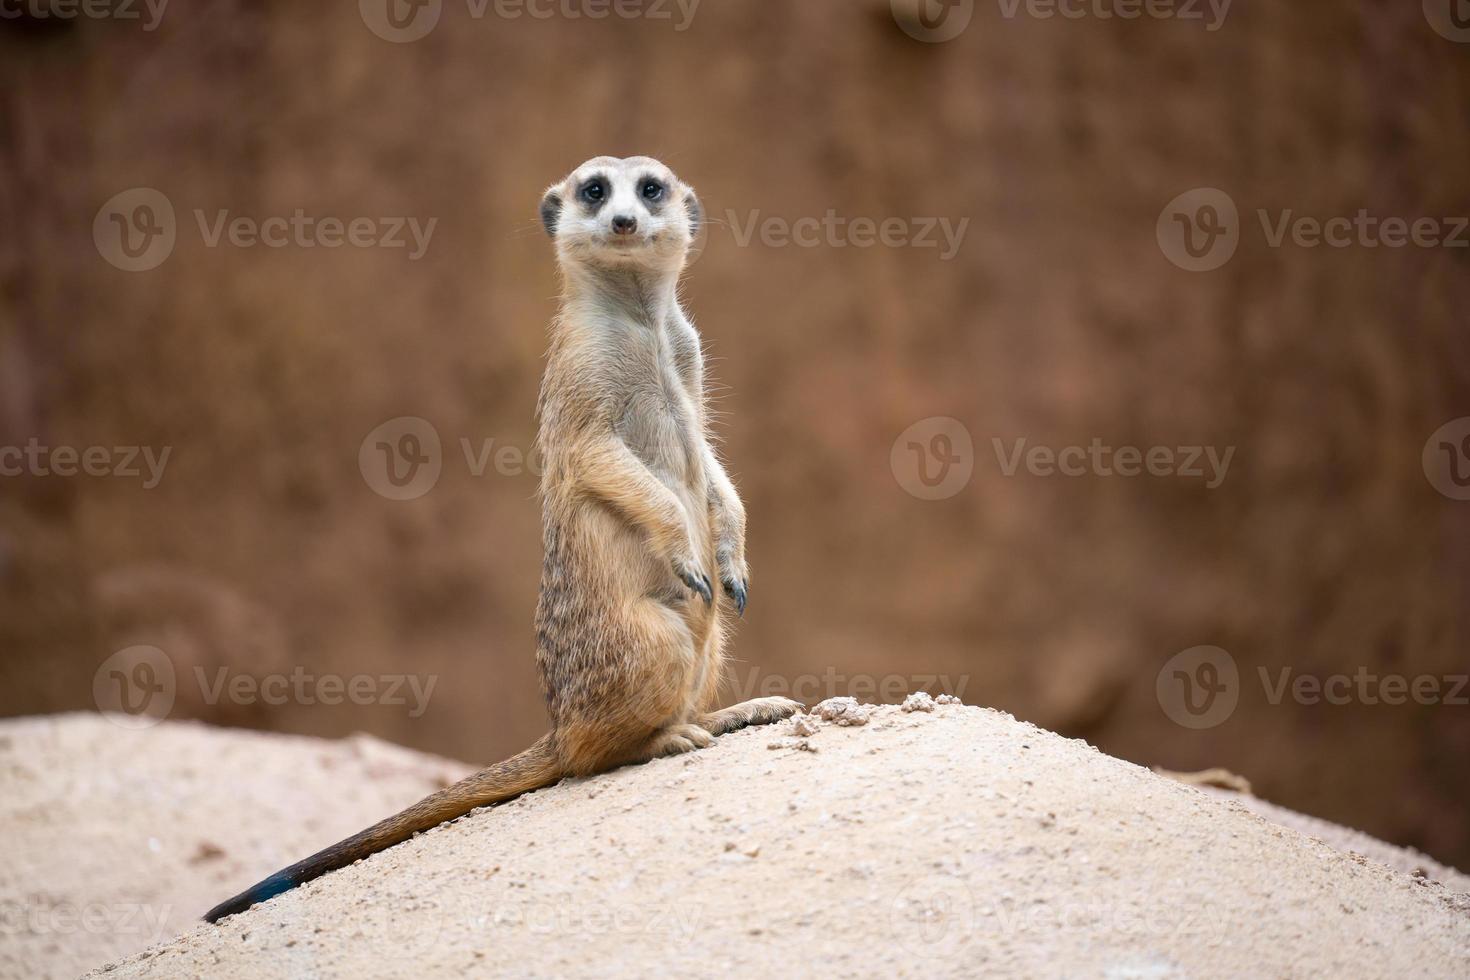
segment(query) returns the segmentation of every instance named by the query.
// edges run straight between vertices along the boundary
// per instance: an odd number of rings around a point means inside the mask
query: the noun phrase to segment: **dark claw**
[[[702,575],[698,577],[691,573],[679,572],[679,576],[686,586],[705,600],[707,605],[712,604],[713,598],[708,578]]]
[[[747,584],[729,579],[723,579],[722,583],[726,592],[733,600],[736,606],[738,615],[742,617],[746,607],[748,595]]]

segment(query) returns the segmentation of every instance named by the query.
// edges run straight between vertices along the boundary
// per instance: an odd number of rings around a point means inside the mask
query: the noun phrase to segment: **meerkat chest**
[[[677,488],[692,488],[702,481],[701,445],[697,408],[675,366],[666,355],[653,358],[642,376],[628,379],[623,408],[617,428],[626,445],[656,474]]]

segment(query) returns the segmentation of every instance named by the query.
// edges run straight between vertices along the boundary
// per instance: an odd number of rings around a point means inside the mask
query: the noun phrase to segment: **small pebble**
[[[866,725],[870,717],[870,706],[859,704],[853,697],[833,697],[825,700],[816,706],[813,713],[824,720],[845,727]]]
[[[908,695],[900,709],[906,713],[919,712],[932,713],[936,708],[936,702],[928,693],[920,691]]]

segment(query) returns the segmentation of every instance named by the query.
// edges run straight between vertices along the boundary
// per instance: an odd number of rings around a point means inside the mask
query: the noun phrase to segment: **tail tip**
[[[242,893],[218,905],[206,913],[202,918],[209,923],[216,923],[227,917],[237,914],[293,888],[296,883],[282,875],[273,875]]]

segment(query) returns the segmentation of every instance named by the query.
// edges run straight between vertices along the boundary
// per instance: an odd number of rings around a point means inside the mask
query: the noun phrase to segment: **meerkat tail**
[[[278,872],[209,911],[203,918],[210,923],[240,912],[327,873],[405,841],[417,833],[466,814],[474,808],[501,802],[553,783],[564,775],[551,748],[549,734],[519,754],[482,770],[430,796],[379,823]]]

